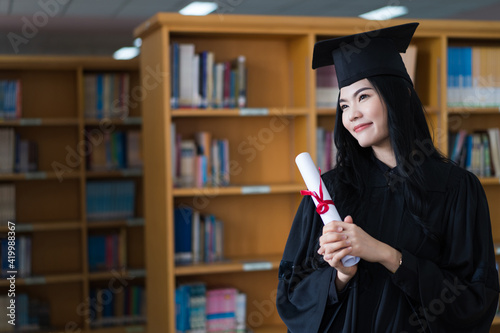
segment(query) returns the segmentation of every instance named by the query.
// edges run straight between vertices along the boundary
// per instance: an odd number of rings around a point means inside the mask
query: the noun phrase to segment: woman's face
[[[387,110],[383,101],[369,80],[363,79],[348,86],[341,88],[339,101],[342,112],[342,119],[343,125],[359,143],[363,147],[371,147],[374,149],[391,149],[388,127],[387,114]]]

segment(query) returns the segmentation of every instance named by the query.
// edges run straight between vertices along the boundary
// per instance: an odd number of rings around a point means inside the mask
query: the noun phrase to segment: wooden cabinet
[[[87,170],[87,161],[92,149],[100,145],[102,141],[90,143],[87,135],[104,136],[104,127],[109,134],[120,129],[141,131],[141,101],[127,98],[130,103],[129,113],[114,119],[97,119],[84,117],[84,78],[89,73],[126,73],[129,77],[129,95],[139,83],[138,61],[117,61],[110,58],[87,57],[2,56],[0,60],[0,80],[19,80],[21,84],[20,103],[21,117],[14,119],[0,119],[0,130],[12,130],[20,139],[34,142],[37,148],[37,167],[27,172],[12,171],[0,174],[0,186],[13,185],[16,200],[9,200],[10,209],[15,210],[15,236],[30,238],[30,249],[22,250],[16,247],[16,269],[20,260],[30,260],[31,272],[25,276],[16,275],[15,284],[16,297],[25,294],[32,300],[44,303],[43,311],[48,311],[50,332],[126,332],[125,325],[115,324],[112,329],[91,329],[91,324],[95,319],[96,305],[90,294],[91,290],[98,287],[118,293],[123,292],[125,286],[114,282],[119,281],[144,287],[144,263],[142,170],[121,169],[110,171],[94,172]],[[135,209],[131,218],[108,221],[87,221],[88,208],[86,184],[94,179],[107,180],[132,180],[135,184]],[[89,272],[89,237],[95,233],[120,233],[121,250],[126,252],[127,260],[122,267],[114,266],[102,272]],[[6,279],[1,279],[0,288],[4,296],[11,287]],[[0,232],[4,238],[10,230],[6,221],[2,221]],[[19,327],[23,309],[19,308],[16,322]],[[132,326],[142,332],[143,323]],[[38,305],[33,305],[33,309],[43,309]]]
[[[316,128],[321,127],[333,129],[335,110],[315,108],[315,73],[311,67],[312,52],[315,41],[409,22],[404,20],[376,22],[349,18],[330,18],[212,15],[204,17],[189,17],[173,14],[159,13],[135,29],[135,35],[142,38],[141,65],[142,80],[151,80],[153,72],[161,74],[143,101],[144,154],[145,162],[144,192],[145,200],[144,212],[148,223],[145,227],[149,330],[165,329],[169,332],[175,332],[175,289],[178,284],[202,280],[209,287],[231,284],[247,294],[247,325],[256,332],[285,332],[286,328],[281,321],[274,306],[279,262],[296,209],[301,199],[299,191],[305,187],[294,163],[295,156],[305,150],[316,156]],[[455,111],[447,106],[447,46],[456,42],[486,39],[490,45],[500,42],[500,23],[421,20],[412,43],[417,46],[415,86],[428,113],[429,124],[437,147],[447,154],[448,146],[448,122]],[[213,51],[217,61],[229,60],[239,55],[246,56],[248,75],[248,107],[244,109],[171,109],[171,61],[170,46],[174,43],[192,43],[197,51]],[[231,171],[231,185],[226,187],[181,188],[174,187],[172,173],[172,123],[178,133],[189,138],[199,131],[210,131],[214,136],[228,138],[230,145],[230,157],[235,167]],[[174,264],[174,207],[187,204],[203,213],[215,214],[225,222],[224,246],[227,260],[222,262],[182,265]],[[500,242],[500,216],[494,203],[499,200],[500,186],[497,178],[483,179],[490,203],[494,240]],[[484,123],[474,125],[465,119],[464,126],[482,126],[500,121],[496,114],[475,109],[474,116]],[[247,261],[263,265],[248,266]]]

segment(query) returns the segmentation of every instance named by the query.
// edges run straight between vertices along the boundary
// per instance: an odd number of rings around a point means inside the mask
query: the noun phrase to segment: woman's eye
[[[368,94],[363,94],[359,96],[359,99],[360,101],[370,96],[366,95]]]
[[[342,105],[340,106],[343,111],[345,109],[348,108],[348,105]]]

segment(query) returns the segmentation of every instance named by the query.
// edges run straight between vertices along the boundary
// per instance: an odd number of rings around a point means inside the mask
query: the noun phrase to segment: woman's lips
[[[365,123],[363,124],[362,124],[355,126],[353,130],[356,132],[362,131],[364,129],[371,125],[373,123]]]

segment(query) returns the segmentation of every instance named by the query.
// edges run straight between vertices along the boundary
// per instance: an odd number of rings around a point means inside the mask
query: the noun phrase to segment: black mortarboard
[[[314,47],[312,65],[313,69],[334,64],[339,85],[339,88],[349,85],[361,79],[377,75],[393,75],[402,77],[412,83],[400,54],[405,52],[419,23],[409,23],[401,25],[366,32],[332,39],[317,42]]]

